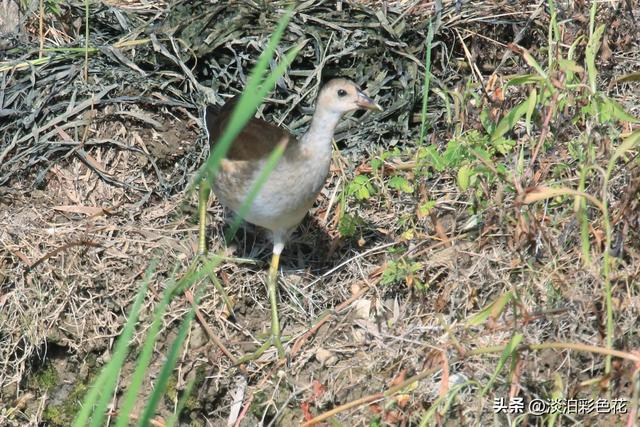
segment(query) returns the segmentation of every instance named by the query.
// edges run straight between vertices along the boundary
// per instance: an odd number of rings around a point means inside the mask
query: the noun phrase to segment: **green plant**
[[[372,182],[371,178],[366,175],[358,175],[349,183],[346,189],[346,194],[349,196],[354,196],[358,200],[365,200],[370,198],[376,191],[376,189]]]
[[[510,82],[513,84],[534,84],[539,86],[536,97],[530,97],[530,102],[541,104],[549,109],[550,114],[557,115],[558,111],[568,110],[573,111],[573,123],[587,129],[599,126],[613,139],[619,139],[619,132],[616,125],[618,121],[636,123],[638,119],[630,115],[615,101],[598,90],[596,59],[606,25],[595,26],[596,3],[593,1],[590,13],[590,33],[585,51],[585,63],[583,68],[572,59],[578,40],[570,47],[567,58],[563,60],[549,60],[549,70],[545,71],[526,50],[522,51],[524,59],[538,74],[527,79]],[[588,232],[588,220],[586,214],[586,201],[590,200],[601,211],[605,234],[605,247],[603,251],[603,263],[602,274],[604,281],[604,292],[606,311],[606,322],[607,348],[611,349],[613,345],[613,313],[610,277],[613,259],[610,255],[612,226],[609,217],[608,201],[606,196],[599,200],[584,193],[587,179],[595,172],[601,172],[603,176],[603,194],[607,194],[608,184],[617,160],[640,143],[640,132],[636,131],[622,142],[609,159],[607,170],[603,172],[600,168],[591,164],[593,158],[591,140],[588,136],[573,143],[572,154],[581,164],[580,178],[578,191],[560,187],[540,189],[537,194],[532,195],[534,200],[542,200],[562,194],[576,197],[577,210],[581,225],[581,245],[584,261],[590,263],[590,246]],[[611,356],[607,356],[605,367],[607,374],[611,369]],[[555,80],[561,84],[552,85],[551,75],[556,75]],[[581,84],[585,74],[588,85]]]
[[[419,289],[424,289],[424,284],[416,278],[418,272],[420,272],[423,268],[423,263],[412,261],[407,261],[402,258],[396,261],[391,261],[387,263],[383,272],[381,283],[384,285],[392,285],[402,283],[404,283],[408,286],[414,286]]]
[[[351,237],[355,236],[364,224],[362,218],[355,213],[353,214],[345,213],[341,215],[338,227],[339,232],[341,236],[346,237]]]

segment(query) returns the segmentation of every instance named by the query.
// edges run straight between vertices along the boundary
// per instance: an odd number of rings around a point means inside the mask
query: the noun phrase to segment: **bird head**
[[[324,85],[319,94],[317,104],[317,108],[325,109],[340,114],[359,109],[366,109],[380,111],[384,110],[375,101],[368,96],[353,82],[347,79],[338,78],[331,80]]]

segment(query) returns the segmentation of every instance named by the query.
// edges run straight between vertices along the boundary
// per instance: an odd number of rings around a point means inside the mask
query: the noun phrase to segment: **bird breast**
[[[263,185],[247,214],[245,220],[273,231],[286,231],[298,225],[312,206],[325,183],[329,170],[331,153],[312,153],[302,148],[295,158],[283,156],[280,160]],[[237,161],[223,160],[213,187],[214,192],[222,204],[237,213],[257,180],[266,163],[266,159],[259,161]]]

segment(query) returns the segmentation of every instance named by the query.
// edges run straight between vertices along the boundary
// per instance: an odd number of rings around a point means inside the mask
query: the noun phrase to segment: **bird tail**
[[[212,135],[218,134],[223,129],[219,129],[221,122],[228,118],[233,110],[233,109],[241,95],[237,95],[225,102],[224,106],[207,105],[204,111],[204,117],[203,117],[208,140],[210,144],[213,144]]]
[[[214,127],[217,121],[217,118],[220,113],[221,108],[217,106],[213,105],[207,105],[204,110],[203,115],[203,121],[205,125],[205,128],[209,142],[211,142],[211,134]]]

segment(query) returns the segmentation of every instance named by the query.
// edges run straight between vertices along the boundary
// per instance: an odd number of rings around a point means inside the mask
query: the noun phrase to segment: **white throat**
[[[308,149],[319,154],[331,154],[332,144],[332,140],[335,129],[342,115],[342,112],[336,112],[322,108],[317,108],[312,118],[311,124],[308,130],[301,139],[302,144]]]

